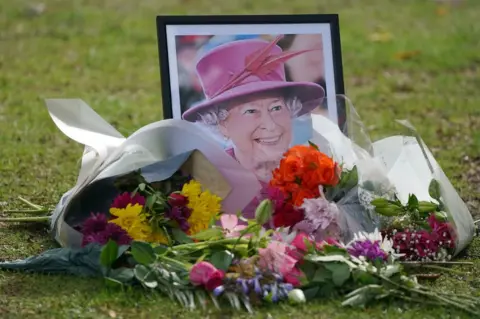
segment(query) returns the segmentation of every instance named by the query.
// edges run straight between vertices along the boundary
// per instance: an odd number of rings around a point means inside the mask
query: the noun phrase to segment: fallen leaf
[[[421,54],[421,51],[417,50],[412,50],[414,51],[405,51],[399,52],[395,54],[395,59],[402,61],[411,59]]]
[[[111,318],[116,318],[117,316],[116,312],[112,310],[109,310],[108,313]]]
[[[439,16],[443,16],[447,14],[448,12],[447,8],[443,6],[441,6],[436,9],[436,14]]]
[[[384,31],[382,32],[375,32],[369,35],[369,40],[373,42],[387,42],[391,40],[392,40],[393,37],[391,33]]]

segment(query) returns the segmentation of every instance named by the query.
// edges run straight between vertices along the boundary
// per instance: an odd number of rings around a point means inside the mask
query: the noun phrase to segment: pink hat
[[[295,96],[299,98],[303,106],[297,116],[310,112],[321,103],[325,95],[323,88],[315,83],[307,82],[287,82],[285,77],[284,62],[291,58],[312,50],[306,50],[291,52],[284,52],[276,44],[282,37],[281,35],[271,42],[260,40],[246,40],[234,41],[215,48],[202,57],[196,65],[198,75],[202,85],[206,100],[195,105],[183,114],[183,119],[193,122],[199,120],[198,114],[204,112],[220,103],[251,94],[281,89],[290,89]]]

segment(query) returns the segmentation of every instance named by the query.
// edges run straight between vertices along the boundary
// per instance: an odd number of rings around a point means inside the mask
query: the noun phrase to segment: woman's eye
[[[256,110],[254,109],[246,109],[248,110],[244,111],[244,114],[252,114],[256,113]]]
[[[272,106],[271,111],[279,111],[283,108],[282,107],[281,105],[278,105],[273,107]]]

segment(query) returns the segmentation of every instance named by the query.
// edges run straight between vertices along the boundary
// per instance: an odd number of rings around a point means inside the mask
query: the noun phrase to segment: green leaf
[[[316,149],[318,151],[320,151],[319,147],[314,143],[310,141],[308,141],[308,144],[312,147]]]
[[[177,228],[173,228],[172,231],[172,235],[174,240],[181,244],[188,243],[192,243],[193,241],[188,235],[181,230]]]
[[[306,300],[313,300],[316,296],[320,288],[318,287],[320,286],[316,286],[303,290],[304,294],[306,298]]]
[[[328,270],[324,267],[320,267],[315,271],[315,275],[313,277],[312,282],[316,283],[327,282],[332,280],[332,272]]]
[[[411,211],[417,208],[419,203],[417,198],[414,194],[410,194],[409,197],[407,206],[410,211]]]
[[[304,260],[300,267],[302,271],[306,276],[308,281],[311,281],[315,275],[316,269],[317,268],[315,264],[307,260]]]
[[[327,263],[324,265],[326,269],[330,270],[332,273],[332,279],[335,286],[339,287],[343,285],[350,277],[351,274],[350,269],[348,265],[343,263]]]
[[[117,258],[117,259],[125,253],[131,246],[129,245],[122,245],[118,247]]]
[[[133,279],[134,277],[133,269],[131,268],[126,268],[124,267],[116,269],[112,269],[108,277],[122,283],[127,283]]]
[[[145,191],[146,185],[145,183],[140,183],[138,187],[140,191],[143,191],[141,192]]]
[[[122,287],[124,286],[123,282],[120,281],[113,278],[107,277],[105,277],[105,283],[107,287],[118,288],[118,287]]]
[[[167,247],[163,245],[160,245],[153,247],[153,249],[156,255],[162,255],[164,254],[168,251],[168,247]]]
[[[209,228],[198,233],[194,235],[190,236],[191,238],[204,241],[209,240],[213,240],[221,238],[223,238],[223,231],[222,229],[217,227],[218,228]]]
[[[349,256],[349,255],[346,249],[336,246],[330,245],[326,245],[324,246],[323,247],[323,251],[324,251],[326,255],[337,255],[339,254],[346,257]]]
[[[230,266],[232,261],[234,257],[234,254],[227,250],[222,250],[224,251],[220,251],[216,252],[211,256],[210,261],[216,268],[226,272]]]
[[[147,265],[151,264],[155,262],[156,258],[155,252],[153,248],[149,243],[137,241],[133,241],[131,245],[131,253],[135,260],[140,264]]]
[[[144,285],[149,288],[154,288],[159,285],[158,284],[157,280],[156,280],[154,272],[149,269],[146,266],[138,264],[140,265],[136,265],[133,272],[136,279],[142,283]]]
[[[116,242],[110,239],[106,245],[102,247],[102,249],[100,257],[100,261],[101,265],[107,268],[111,268],[112,264],[117,260],[118,252],[118,246]]]
[[[148,209],[152,209],[152,208],[154,204],[157,200],[157,196],[154,194],[150,196],[149,195],[146,201],[145,205]]]
[[[365,285],[374,284],[378,283],[378,280],[371,274],[367,272],[360,270],[356,270],[352,272],[352,278],[353,278],[355,282],[362,284],[360,285]]]
[[[441,194],[440,185],[437,180],[433,179],[432,179],[429,186],[429,195],[433,198],[440,201]]]

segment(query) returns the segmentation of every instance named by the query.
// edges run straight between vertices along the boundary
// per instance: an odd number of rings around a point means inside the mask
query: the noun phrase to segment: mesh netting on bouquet
[[[0,268],[45,273],[64,273],[81,276],[97,276],[119,286],[140,284],[145,289],[157,290],[187,308],[215,306],[219,308],[227,306],[252,312],[260,304],[301,303],[320,298],[343,297],[343,306],[362,306],[381,300],[390,299],[452,307],[473,314],[480,313],[480,300],[474,297],[460,298],[447,292],[435,291],[420,284],[408,266],[411,262],[419,265],[442,262],[446,264],[471,242],[474,231],[473,220],[467,208],[413,127],[407,121],[400,121],[409,133],[372,142],[350,101],[345,96],[338,96],[331,102],[344,111],[345,130],[323,115],[314,113],[301,116],[296,123],[313,127],[304,142],[288,147],[262,178],[244,166],[210,136],[207,128],[182,120],[163,120],[143,127],[126,139],[81,100],[47,100],[48,111],[58,128],[67,136],[85,146],[77,184],[64,194],[50,215],[45,217],[50,223],[52,235],[62,247],[26,259],[0,263]],[[29,220],[8,218],[9,222]],[[43,207],[31,203],[38,212]]]

